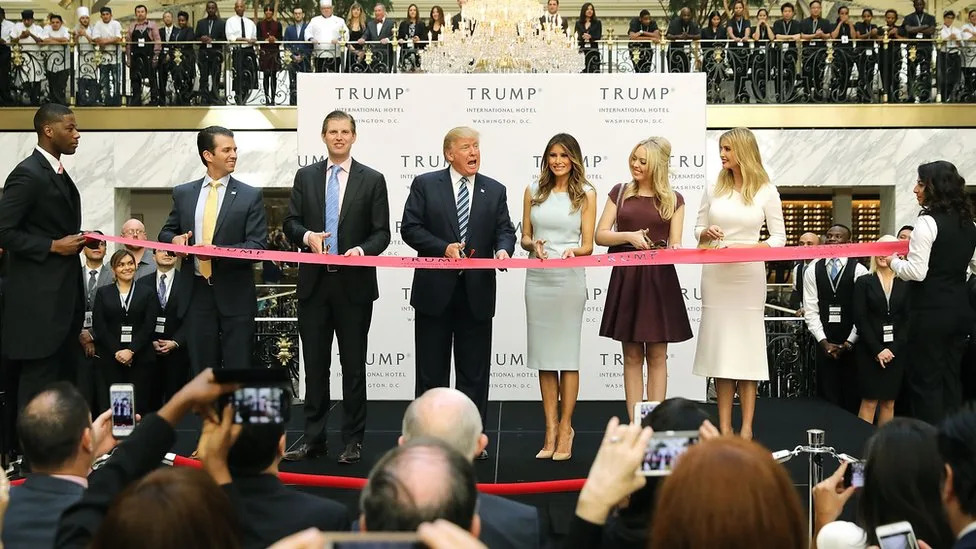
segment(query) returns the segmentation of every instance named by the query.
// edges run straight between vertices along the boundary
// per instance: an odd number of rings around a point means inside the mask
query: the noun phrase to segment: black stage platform
[[[572,460],[564,462],[533,459],[543,443],[544,426],[540,402],[491,402],[488,411],[489,460],[475,462],[479,482],[500,483],[585,478],[609,418],[613,415],[626,418],[623,402],[579,402],[574,415],[575,440]],[[840,408],[815,399],[760,399],[757,405],[755,432],[757,440],[772,450],[792,449],[806,442],[806,429],[817,428],[826,430],[826,444],[855,457],[862,456],[864,444],[874,428]],[[342,448],[340,431],[341,403],[329,417],[329,456],[300,463],[283,463],[283,471],[317,474],[366,477],[371,467],[386,450],[394,446],[400,433],[401,421],[407,402],[370,402],[362,461],[357,464],[340,466],[335,460]],[[576,493],[520,496],[513,499],[538,506],[546,528],[557,536],[564,532],[575,505]],[[807,459],[801,454],[786,465],[806,507],[807,482]],[[198,434],[198,421],[184,423],[178,431],[176,452],[186,457],[194,449]],[[354,511],[357,507],[358,492],[349,490],[308,489],[313,492],[344,502]],[[288,447],[297,443],[302,434],[302,406],[294,406],[288,428]],[[717,411],[714,404],[703,404],[716,422]],[[825,473],[830,474],[836,466],[830,459],[825,466]],[[739,423],[739,412],[736,406],[734,422]]]

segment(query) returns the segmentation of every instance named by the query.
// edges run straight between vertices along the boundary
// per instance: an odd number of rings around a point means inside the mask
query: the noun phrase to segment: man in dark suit
[[[76,385],[88,403],[91,410],[98,409],[96,394],[96,374],[94,362],[95,348],[93,335],[91,331],[92,323],[92,315],[97,288],[114,283],[114,274],[110,266],[104,262],[107,246],[105,240],[89,241],[82,252],[84,258],[83,271],[83,283],[85,287],[85,303],[84,320],[80,337],[82,353],[77,363]],[[92,233],[104,234],[97,230]]]
[[[483,434],[481,421],[478,409],[468,397],[459,391],[447,388],[435,388],[428,391],[411,403],[406,410],[403,421],[403,431],[398,441],[401,445],[411,440],[423,437],[430,437],[442,440],[463,455],[473,459],[481,454],[488,443],[487,436]],[[541,543],[538,511],[533,507],[490,494],[478,494],[478,513],[481,524],[480,540],[491,549],[506,549],[539,548]]]
[[[156,270],[138,280],[137,284],[155,289],[156,299],[158,309],[155,315],[154,335],[152,344],[156,360],[150,409],[156,409],[171,398],[189,379],[189,357],[187,352],[186,333],[180,312],[182,303],[186,295],[186,288],[177,282],[178,272],[176,268],[177,258],[174,253],[158,250],[154,254]]]
[[[803,306],[803,281],[806,270],[809,265],[813,260],[798,261],[792,272],[792,289],[789,302],[789,306],[796,311],[796,316],[800,317],[804,317]],[[810,232],[805,232],[798,238],[798,246],[809,246],[820,245],[820,238],[817,234]]]
[[[957,540],[952,549],[976,549],[976,409],[971,403],[943,421],[939,428],[937,439],[939,452],[945,465],[944,482],[942,497],[949,524]]]
[[[214,44],[213,42],[226,42],[225,21],[217,16],[218,11],[216,2],[209,0],[206,5],[207,17],[197,22],[195,33],[201,43],[199,50],[200,84],[201,99],[204,104],[215,105],[219,103],[218,94],[220,87],[220,76],[225,44]]]
[[[288,454],[287,459],[298,460],[326,453],[326,426],[330,400],[330,371],[333,333],[337,336],[342,369],[344,421],[342,431],[344,450],[339,457],[339,463],[352,463],[360,460],[366,417],[366,384],[365,361],[373,303],[379,296],[375,268],[340,267],[300,264],[298,279],[298,306],[299,330],[303,341],[306,381],[304,442],[297,450]],[[386,183],[382,174],[354,160],[350,151],[356,139],[355,120],[345,112],[333,111],[324,119],[321,136],[328,149],[328,159],[300,169],[296,175],[288,213],[282,227],[291,242],[311,252],[350,256],[380,255],[390,243],[389,207]]]
[[[93,424],[89,409],[82,395],[68,382],[58,382],[46,388],[30,401],[19,417],[17,426],[23,450],[32,467],[32,473],[22,485],[12,487],[7,511],[4,518],[2,544],[9,549],[47,547],[53,547],[57,526],[63,511],[81,498],[87,486],[87,477],[95,458],[108,452],[117,444],[111,433],[111,414],[107,412],[100,415]]]
[[[291,52],[292,62],[288,68],[290,96],[290,105],[297,105],[297,72],[309,72],[310,68],[309,62],[313,46],[304,44],[286,44],[285,48]],[[283,41],[288,42],[306,42],[306,31],[308,24],[304,19],[304,12],[301,6],[295,6],[292,11],[294,23],[285,29]]]
[[[470,127],[453,128],[444,138],[443,150],[450,165],[448,169],[422,174],[414,179],[404,208],[401,231],[404,241],[423,257],[461,258],[465,257],[506,259],[514,252],[515,236],[507,205],[506,189],[500,182],[479,173],[480,159],[479,134]],[[493,270],[435,270],[415,269],[410,302],[415,309],[416,378],[416,397],[431,388],[449,386],[452,343],[456,376],[456,387],[475,402],[481,413],[482,425],[487,424],[486,412],[488,401],[492,323],[496,302],[495,274]],[[480,459],[487,459],[487,451],[481,451]]]
[[[187,346],[193,372],[199,372],[208,367],[246,368],[251,366],[255,333],[256,297],[252,260],[205,257],[205,247],[209,245],[247,249],[265,249],[267,242],[267,223],[261,191],[232,177],[237,162],[237,149],[232,132],[226,128],[211,126],[199,132],[197,140],[198,152],[206,168],[205,177],[173,188],[173,208],[158,236],[158,241],[200,247],[200,253],[185,262],[176,281],[187,292],[178,312],[186,324]]]
[[[372,45],[373,53],[373,62],[371,68],[373,72],[391,72],[393,65],[392,49],[391,42],[394,37],[394,21],[387,16],[384,4],[377,3],[374,8],[374,18],[367,23],[365,32],[362,41],[367,42],[380,42],[380,45]]]
[[[74,154],[80,137],[73,112],[60,104],[44,104],[34,115],[34,124],[39,141],[31,156],[19,163],[7,177],[0,203],[0,246],[8,254],[3,313],[4,353],[19,374],[18,409],[22,407],[46,385],[62,379],[75,379],[74,364],[80,352],[79,336],[81,332],[85,306],[81,265],[77,257],[86,239],[80,234],[81,216],[81,200],[75,184],[60,163],[60,156]],[[14,387],[6,387],[11,394]]]
[[[564,35],[567,31],[568,25],[568,20],[564,18],[558,13],[559,9],[559,0],[548,0],[547,5],[547,12],[538,19],[539,28],[543,30],[561,30]]]
[[[451,17],[451,22],[452,31],[457,32],[462,30],[462,24],[469,33],[473,34],[475,27],[475,22],[470,19],[466,19],[462,20],[462,14],[463,6],[466,2],[466,0],[457,0],[458,8],[458,12]]]
[[[244,423],[238,438],[228,453],[227,460],[233,480],[232,486],[238,495],[239,522],[250,526],[243,531],[242,539],[243,549],[263,549],[287,536],[306,529],[315,527],[322,531],[349,531],[351,519],[348,509],[340,503],[284,486],[279,479],[279,467],[285,448],[285,424],[254,424]]]
[[[189,82],[190,90],[187,90],[189,72],[186,67],[193,67],[193,52],[192,45],[186,44],[174,44],[181,42],[189,42],[194,40],[193,30],[187,26],[188,14],[181,10],[177,16],[179,25],[172,25],[172,12],[165,12],[163,17],[164,25],[159,31],[162,44],[159,61],[157,66],[158,86],[160,93],[161,104],[165,105],[167,81],[172,76],[174,92],[172,104],[183,104],[187,98],[187,92],[192,90],[192,77]],[[176,64],[176,55],[179,51],[180,63]]]

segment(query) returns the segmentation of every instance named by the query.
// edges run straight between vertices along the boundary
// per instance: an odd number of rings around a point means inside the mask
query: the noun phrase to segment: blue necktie
[[[467,187],[468,179],[462,176],[457,194],[457,208],[459,231],[461,242],[466,242],[468,220],[469,218],[469,193]]]
[[[327,253],[332,254],[338,254],[337,234],[339,211],[339,185],[338,174],[341,169],[339,165],[331,165],[326,190],[325,219],[325,232],[331,235],[324,240],[327,246]]]
[[[839,259],[833,258],[830,262],[830,278],[832,282],[836,283],[838,275],[840,271]]]
[[[160,279],[158,290],[158,296],[159,302],[162,308],[166,307],[167,300],[166,295],[166,274],[161,274]]]

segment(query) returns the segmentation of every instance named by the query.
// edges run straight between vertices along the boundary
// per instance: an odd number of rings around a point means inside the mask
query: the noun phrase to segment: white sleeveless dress
[[[586,295],[585,268],[568,269],[527,269],[524,289],[527,323],[527,364],[530,369],[552,371],[578,371],[580,361],[580,338]],[[582,209],[573,212],[568,193],[552,192],[543,204],[531,207],[530,218],[535,240],[547,240],[545,247],[550,261],[558,261],[566,249],[580,247]],[[530,186],[530,193],[535,194],[537,183]]]

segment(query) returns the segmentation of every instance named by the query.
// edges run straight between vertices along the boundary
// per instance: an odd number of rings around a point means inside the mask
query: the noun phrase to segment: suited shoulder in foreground
[[[81,199],[76,186],[61,164],[61,156],[75,154],[80,137],[73,112],[65,106],[46,104],[39,108],[34,117],[37,145],[31,155],[19,163],[7,177],[0,202],[0,247],[6,251],[7,272],[4,284],[3,330],[4,352],[20,372],[18,398],[7,401],[22,407],[47,384],[63,379],[74,379],[75,371],[72,367],[81,351],[79,342],[85,307],[81,265],[77,257],[85,240],[81,235]]]
[[[233,177],[238,157],[234,134],[226,128],[212,126],[200,131],[197,138],[198,153],[207,171],[202,178],[174,187],[172,210],[159,234],[158,241],[200,247],[201,252],[184,262],[177,282],[186,288],[187,294],[179,312],[186,323],[187,343],[192,372],[199,372],[208,367],[246,368],[251,367],[257,309],[252,260],[212,258],[202,255],[208,245],[257,250],[265,249],[267,244],[267,224],[261,191]]]

